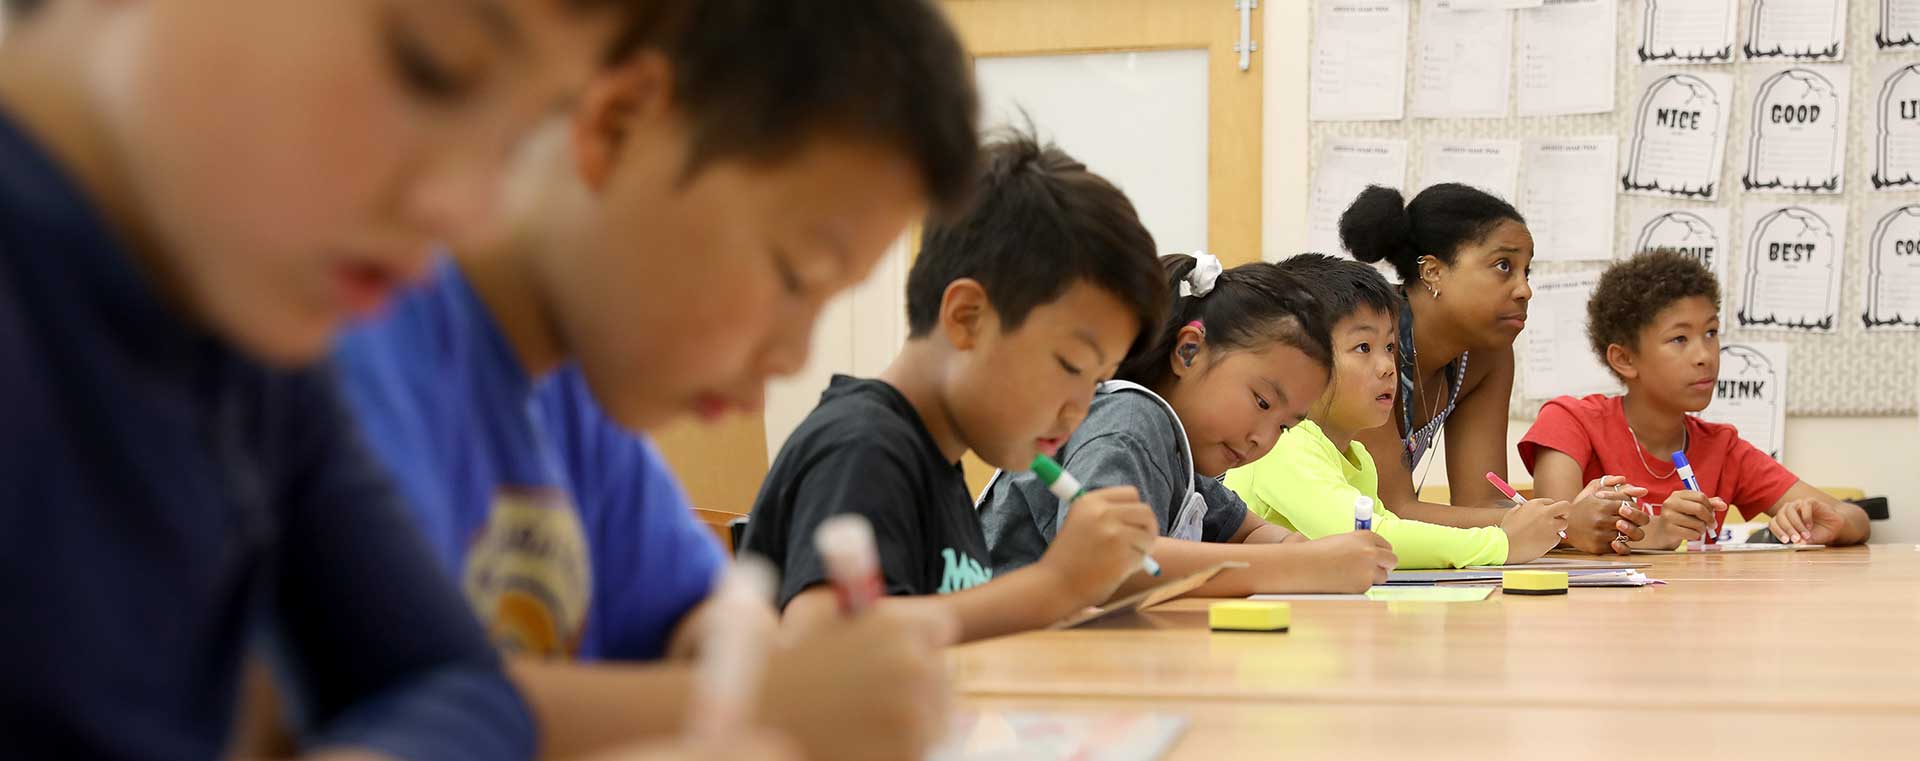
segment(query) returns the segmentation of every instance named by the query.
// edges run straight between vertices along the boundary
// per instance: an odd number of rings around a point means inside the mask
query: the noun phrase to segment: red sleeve
[[[1782,464],[1742,438],[1735,437],[1729,456],[1727,472],[1737,476],[1738,481],[1731,495],[1731,502],[1747,520],[1766,512],[1782,498],[1800,479]]]
[[[1538,449],[1545,448],[1558,451],[1572,458],[1584,472],[1593,455],[1593,444],[1581,419],[1580,400],[1564,396],[1547,402],[1542,408],[1533,424],[1517,446],[1522,461],[1529,473],[1533,473]]]

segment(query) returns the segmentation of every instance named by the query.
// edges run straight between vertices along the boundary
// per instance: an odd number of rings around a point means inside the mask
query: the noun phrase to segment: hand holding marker
[[[1074,501],[1085,494],[1085,488],[1057,462],[1045,454],[1037,454],[1029,467],[1051,493],[1070,505]],[[1142,558],[1142,567],[1149,575],[1159,576],[1161,572],[1160,565],[1148,554]]]
[[[1510,506],[1514,508],[1524,507],[1526,503],[1514,488],[1495,473],[1490,471],[1485,474],[1486,479],[1500,491],[1510,502]],[[1566,532],[1563,530],[1557,533],[1560,539],[1566,539]]]
[[[695,668],[694,693],[695,709],[688,713],[690,733],[695,741],[718,744],[753,721],[752,711],[770,645],[772,632],[762,627],[740,625],[758,617],[758,609],[773,599],[775,571],[765,560],[752,555],[741,558],[725,575],[712,598],[710,613],[703,622],[703,648]]]
[[[1684,487],[1688,490],[1705,494],[1696,478],[1688,460],[1683,451],[1675,451],[1671,456],[1676,472]],[[1711,524],[1715,522],[1709,519],[1707,527],[1703,528],[1702,535],[1700,539],[1703,545],[1713,543],[1716,538],[1718,527]]]
[[[847,513],[834,516],[822,522],[814,534],[815,547],[822,560],[843,614],[849,616],[858,615],[873,606],[883,595],[884,590],[879,568],[876,546],[871,524],[862,515]]]

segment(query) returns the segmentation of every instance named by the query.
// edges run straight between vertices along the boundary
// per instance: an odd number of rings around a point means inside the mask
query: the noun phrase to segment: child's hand
[[[1140,501],[1137,490],[1132,487],[1111,487],[1088,492],[1072,503],[1054,541],[1036,565],[1051,568],[1058,574],[1067,594],[1086,605],[1096,605],[1109,599],[1124,581],[1140,570],[1142,562],[1158,533],[1158,519],[1149,507]]]
[[[1774,535],[1783,543],[1829,545],[1834,544],[1846,526],[1845,518],[1832,506],[1816,499],[1803,499],[1788,503],[1773,516],[1770,523]]]
[[[791,647],[774,652],[769,660],[758,715],[766,724],[793,739],[811,758],[873,760],[920,758],[948,730],[950,691],[940,650],[952,642],[957,630],[952,619],[937,608],[891,606],[884,602],[854,619],[837,618],[812,627]],[[760,758],[756,755],[730,753],[713,758]]]
[[[1397,566],[1397,557],[1386,539],[1371,531],[1354,531],[1328,536],[1298,545],[1294,551],[1309,554],[1302,564],[1311,578],[1303,580],[1302,590],[1313,592],[1358,594],[1366,591],[1373,585],[1385,583],[1391,570]]]
[[[1508,564],[1525,563],[1540,557],[1560,543],[1560,532],[1566,531],[1571,502],[1536,499],[1511,510],[1500,526],[1507,535],[1509,545]]]
[[[1655,518],[1648,531],[1649,542],[1659,549],[1670,549],[1692,540],[1698,540],[1707,532],[1715,529],[1714,511],[1727,509],[1726,503],[1718,498],[1710,498],[1698,491],[1685,490],[1672,493],[1662,506],[1660,515]]]
[[[1644,540],[1646,536],[1645,526],[1651,521],[1651,515],[1628,505],[1627,498],[1643,498],[1647,492],[1645,488],[1628,485],[1624,476],[1604,476],[1590,482],[1574,500],[1569,516],[1566,542],[1575,548],[1591,554],[1627,554],[1631,551],[1628,542]]]

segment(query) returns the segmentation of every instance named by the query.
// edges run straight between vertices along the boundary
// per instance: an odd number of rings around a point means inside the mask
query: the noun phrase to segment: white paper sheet
[[[1737,7],[1736,0],[1639,0],[1646,5],[1640,43],[1637,51],[1638,59],[1643,63],[1661,64],[1726,63],[1732,60],[1736,29]]]
[[[1834,333],[1838,320],[1841,266],[1844,261],[1846,206],[1838,204],[1785,204],[1749,201],[1742,214],[1749,229],[1742,304],[1736,318],[1742,329],[1822,333]]]
[[[1874,68],[1874,132],[1870,139],[1873,166],[1869,177],[1875,190],[1896,190],[1920,187],[1920,64],[1892,60],[1878,62]]]
[[[1524,150],[1525,170],[1519,207],[1535,240],[1535,261],[1571,261],[1614,259],[1615,209],[1616,196],[1613,185],[1617,162],[1617,139],[1611,136],[1526,141]]]
[[[1723,296],[1720,317],[1723,326],[1729,325],[1727,297],[1731,288],[1728,278],[1729,264],[1733,257],[1729,209],[1723,207],[1709,206],[1665,207],[1650,206],[1636,208],[1628,229],[1633,240],[1620,252],[1624,256],[1656,249],[1671,249],[1695,259],[1711,270],[1720,286]]]
[[[1784,426],[1789,346],[1783,343],[1726,343],[1722,347],[1718,380],[1713,401],[1698,415],[1702,420],[1734,425],[1743,439],[1778,460],[1784,458]]]
[[[1512,55],[1512,10],[1454,10],[1451,0],[1421,0],[1417,41],[1415,45],[1413,116],[1431,118],[1495,118],[1508,116],[1510,70]]]
[[[1316,12],[1312,54],[1310,119],[1316,121],[1400,120],[1404,115],[1407,43],[1410,0],[1323,0]]]
[[[1642,72],[1621,186],[1628,193],[1713,201],[1718,196],[1723,164],[1728,112],[1732,104],[1732,76],[1716,72],[1692,70],[1668,74],[1654,68]]]
[[[1748,153],[1741,181],[1747,191],[1816,194],[1842,193],[1849,95],[1849,76],[1845,65],[1791,65],[1750,71],[1748,91],[1753,93],[1753,109],[1748,124]]]
[[[1508,140],[1461,140],[1433,139],[1425,143],[1418,177],[1420,190],[1442,183],[1457,183],[1472,186],[1511,202],[1515,199],[1521,160],[1520,143]]]
[[[1534,296],[1530,304],[1527,324],[1516,343],[1516,350],[1520,352],[1524,399],[1542,401],[1563,395],[1576,396],[1595,393],[1621,394],[1623,388],[1591,348],[1586,332],[1588,303],[1599,280],[1599,271],[1534,276],[1531,281]]]
[[[1846,33],[1846,0],[1754,0],[1749,3],[1747,35],[1743,50],[1748,59],[1776,59],[1838,61],[1842,58]]]
[[[1920,0],[1878,0],[1879,20],[1875,37],[1876,44],[1883,49],[1920,47]]]
[[[1523,116],[1536,116],[1611,112],[1615,109],[1617,0],[1547,0],[1540,8],[1518,11],[1518,113]]]
[[[1371,184],[1404,189],[1407,170],[1407,141],[1399,139],[1328,138],[1322,145],[1310,193],[1307,252],[1352,255],[1340,244],[1337,221],[1362,190]]]
[[[1134,712],[1101,712],[997,711],[964,712],[958,715],[946,739],[929,753],[927,761],[1153,761],[1164,758],[1192,722],[1188,717],[1174,714]]]
[[[1861,275],[1864,292],[1862,322],[1868,331],[1883,332],[1920,330],[1920,205],[1893,203],[1882,205],[1873,216],[1875,225],[1868,239],[1868,262]]]

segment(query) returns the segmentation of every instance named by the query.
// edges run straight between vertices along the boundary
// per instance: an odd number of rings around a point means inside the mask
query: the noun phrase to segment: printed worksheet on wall
[[[1595,393],[1621,394],[1623,388],[1591,348],[1586,332],[1588,303],[1599,281],[1600,271],[1533,276],[1531,280],[1534,297],[1530,303],[1527,324],[1516,343],[1516,351],[1521,362],[1524,395],[1527,400],[1546,400],[1562,395],[1578,396]]]
[[[1705,200],[1716,200],[1723,166],[1727,116],[1731,104],[1732,78],[1729,74],[1700,70],[1672,73],[1650,68],[1642,73],[1621,182],[1623,191],[1637,194]]]
[[[1644,5],[1640,42],[1636,52],[1641,63],[1664,64],[1728,63],[1733,58],[1738,10],[1737,0],[1640,0]]]
[[[1874,190],[1908,190],[1920,187],[1920,63],[1889,60],[1876,63],[1873,73],[1874,93],[1874,131],[1869,141],[1873,164],[1869,175]]]
[[[1846,33],[1846,0],[1753,0],[1749,5],[1747,35],[1743,50],[1748,59],[1764,59],[1838,61],[1843,56]]]
[[[1509,140],[1473,140],[1433,139],[1425,142],[1418,177],[1418,190],[1442,183],[1457,183],[1472,186],[1511,202],[1515,201],[1521,158],[1520,143]]]
[[[1721,350],[1720,370],[1713,400],[1698,416],[1705,421],[1734,425],[1743,439],[1777,460],[1784,458],[1784,421],[1787,404],[1787,377],[1789,346],[1783,343],[1761,342],[1724,343]]]
[[[1413,116],[1428,118],[1495,118],[1507,116],[1512,53],[1513,10],[1461,10],[1454,7],[1455,0],[1421,0],[1415,48]]]
[[[1736,316],[1740,328],[1812,333],[1833,333],[1837,325],[1841,270],[1844,259],[1846,207],[1840,204],[1782,204],[1756,201],[1747,203],[1742,214],[1749,228],[1742,304]]]
[[[1407,44],[1410,0],[1322,0],[1317,11],[1312,50],[1310,119],[1318,121],[1400,120],[1404,115]]]
[[[1749,148],[1741,183],[1747,191],[1816,194],[1842,193],[1850,81],[1846,65],[1827,65],[1790,65],[1750,71],[1747,91],[1753,93],[1753,106],[1748,124]]]
[[[1546,0],[1540,7],[1518,11],[1518,111],[1521,116],[1540,116],[1613,112],[1615,105],[1615,48],[1618,6],[1615,0]]]
[[[1399,139],[1329,138],[1321,146],[1310,191],[1307,251],[1334,254],[1347,254],[1338,236],[1338,219],[1363,189],[1370,185],[1381,185],[1398,189],[1404,188],[1407,169],[1407,140]]]
[[[1876,0],[1878,4],[1878,23],[1875,39],[1877,46],[1882,49],[1895,49],[1920,47],[1920,0]]]
[[[1874,332],[1910,331],[1920,330],[1920,205],[1898,202],[1881,205],[1870,218],[1876,221],[1868,240],[1867,265],[1860,274],[1864,294],[1862,321],[1866,330]]]
[[[1613,259],[1616,195],[1612,184],[1617,166],[1617,139],[1611,135],[1590,137],[1526,141],[1524,150],[1523,187],[1518,209],[1526,217],[1535,242],[1536,261],[1576,261]]]

